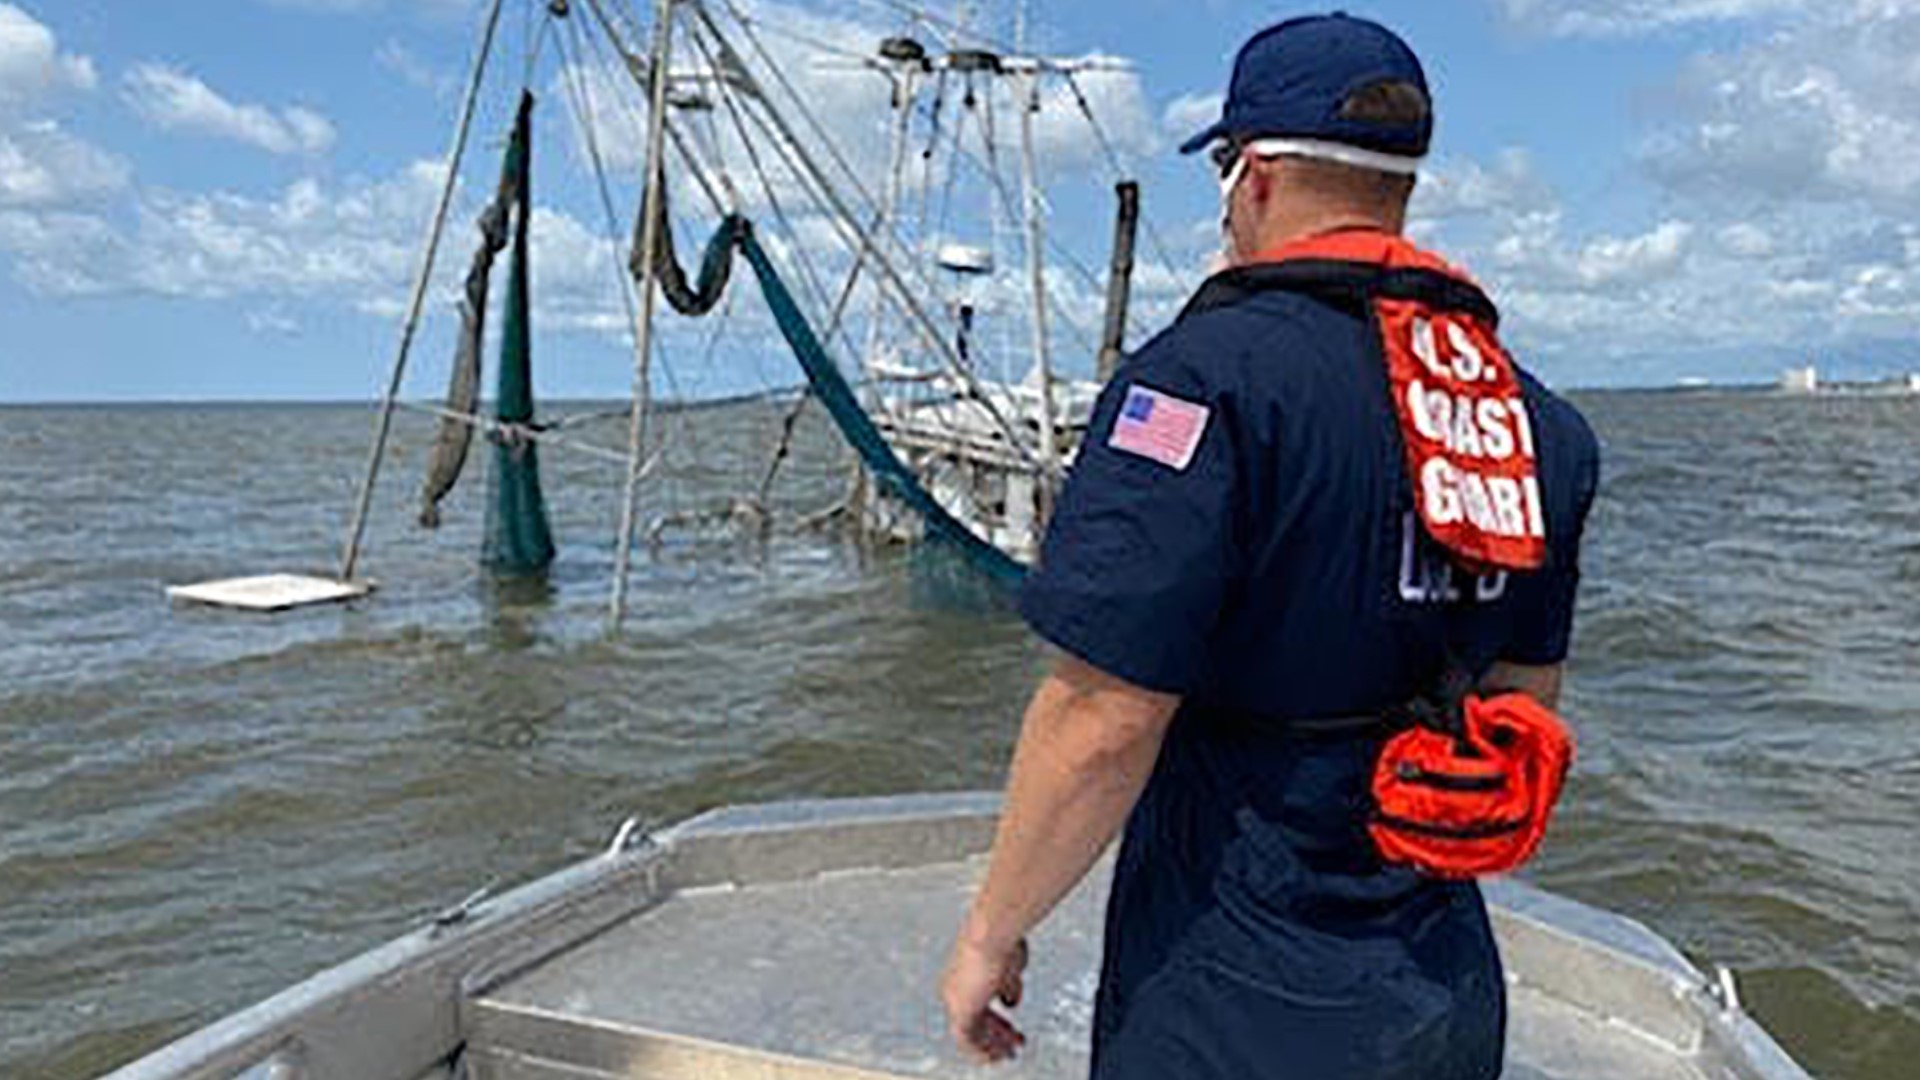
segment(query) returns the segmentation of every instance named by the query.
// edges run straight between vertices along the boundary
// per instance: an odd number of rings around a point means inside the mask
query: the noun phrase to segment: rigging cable
[[[1046,249],[1054,253],[1091,288],[1097,292],[1104,290],[1105,286],[1096,273],[1082,257],[1064,244],[1052,231],[1045,238]],[[1012,216],[1017,216],[1017,201],[1005,178],[999,172],[987,169],[979,159],[964,148],[957,147],[954,152],[985,173],[998,195],[1002,212]],[[1050,293],[1054,300],[1057,311],[1073,330],[1084,335],[1088,328],[1067,314],[1065,304],[1057,293]],[[1042,193],[1042,206],[1052,209]]]
[[[1062,74],[1098,143],[1107,158],[1117,180],[1129,179],[1130,170],[1126,169],[1115,145],[1096,116],[1088,99],[1073,72],[1067,71]],[[1151,216],[1143,214],[1142,219],[1155,252],[1165,270],[1171,272],[1174,265],[1167,246]]]
[[[776,192],[772,180],[753,146],[753,140],[746,128],[746,113],[735,100],[731,86],[720,84],[720,96],[738,130],[756,176],[780,225],[794,239],[794,250],[816,303],[825,308],[825,294],[804,245],[804,239],[795,228]],[[870,251],[863,248],[833,306],[822,341],[829,344],[842,335],[845,317]],[[790,447],[794,426],[812,396],[807,394],[798,400],[783,422],[782,437],[760,485],[760,494],[753,504],[763,508],[766,496]],[[783,140],[771,135],[770,140],[781,154],[790,176],[796,183],[804,184],[799,171],[788,156]],[[705,61],[712,69],[719,70],[718,60],[697,32],[690,35]]]
[[[926,24],[931,28],[944,29],[957,40],[970,41],[977,45],[1008,55],[1013,54],[1016,50],[984,33],[973,29],[968,23],[938,15],[925,8],[898,0],[860,0],[866,7],[883,8]]]
[[[984,113],[977,107],[978,90],[970,73],[967,78],[966,102],[981,123],[986,160],[983,170],[1001,197],[997,207],[990,201],[997,237],[999,216],[1013,201],[998,170],[992,104],[991,99]],[[749,33],[749,37],[765,62],[773,67],[785,90],[800,103],[800,97],[751,31],[756,26],[826,52],[850,55],[846,50],[822,43],[802,33],[771,23],[742,11],[731,0],[727,0],[728,11]],[[1092,132],[1117,177],[1128,175],[1116,148],[1092,110],[1091,104],[1070,71],[1062,70],[1074,97]],[[925,232],[927,213],[925,206],[930,187],[932,164],[940,134],[940,117],[945,98],[947,71],[942,68],[937,79],[935,100],[930,120],[932,139],[923,155],[921,231]],[[1062,257],[1089,283],[1098,289],[1102,284],[1098,277],[1081,258],[1050,237],[1047,247]],[[941,229],[946,229],[952,214],[952,198],[959,171],[950,168],[942,198]],[[953,126],[952,151],[956,157],[981,165],[980,161],[965,148],[961,125]],[[1172,267],[1165,244],[1151,218],[1146,223],[1157,254],[1164,266]],[[917,22],[940,23],[945,21],[903,4],[888,4]],[[960,24],[946,22],[961,34],[993,47],[1003,48],[999,43]],[[833,150],[833,144],[801,102],[801,111]],[[1077,331],[1085,333],[1085,326],[1068,318]],[[836,153],[835,162],[851,173],[846,164]],[[856,182],[856,192],[867,198]],[[1063,311],[1056,296],[1055,307]],[[821,292],[816,281],[815,292]]]
[[[852,61],[873,70],[883,70],[873,58],[865,53],[830,43],[801,31],[768,21],[758,16],[742,12],[736,16],[743,25],[756,25],[777,37],[781,37],[811,48]]]
[[[933,184],[933,163],[941,137],[942,120],[946,106],[948,74],[942,67],[936,75],[934,97],[928,112],[928,141],[921,155],[921,181],[919,193],[918,221],[919,235],[924,238],[927,234],[930,210],[930,197]]]
[[[728,91],[725,81],[716,75],[715,82],[736,125],[740,129],[743,146],[748,152],[766,191],[770,204],[790,234],[798,237],[778,200],[771,182],[759,163],[738,108]],[[710,140],[718,169],[719,179],[736,206],[740,199],[725,169],[717,122],[709,115]],[[707,355],[709,364],[716,352],[732,311],[734,298],[729,294],[723,317],[708,340]],[[857,273],[851,276],[836,308],[828,334],[829,339],[837,332],[847,303],[851,299],[857,278]],[[717,73],[722,70],[696,32],[690,31],[690,36],[700,50],[710,70]],[[825,294],[808,260],[801,266],[809,285],[818,298]],[[676,145],[692,170],[699,171],[699,163],[684,142],[676,139]],[[613,32],[610,22],[598,8],[597,0],[588,0],[593,4],[604,31],[612,38]],[[620,47],[615,39],[613,46],[617,51]],[[712,190],[708,187],[708,196],[712,199]]]
[[[989,150],[989,158],[985,159],[967,148],[957,122],[949,151],[955,159],[971,166],[985,177],[997,194],[996,235],[998,216],[1020,217],[1016,198],[999,169],[990,122],[980,124],[983,135],[983,145]],[[1052,233],[1048,233],[1045,240],[1046,249],[1058,256],[1095,291],[1104,291],[1105,284],[1083,258],[1069,248]],[[951,219],[951,191],[960,171],[956,168],[948,171],[947,195],[943,199],[940,229],[946,230]],[[1067,315],[1066,308],[1057,294],[1049,292],[1055,301],[1054,308],[1075,332],[1084,335],[1089,331],[1085,324]],[[929,160],[936,150],[931,143],[926,152]],[[983,116],[976,107],[973,112],[977,120]],[[1141,328],[1130,320],[1130,328],[1137,331]],[[1042,204],[1047,205],[1042,192]],[[990,204],[990,213],[996,208]]]
[[[935,290],[917,263],[910,263],[907,272],[891,261],[886,251],[878,249],[882,239],[901,243],[890,229],[883,233],[863,229],[843,197],[818,164],[796,140],[782,117],[767,104],[767,119],[783,137],[775,141],[783,154],[797,157],[833,213],[828,218],[842,233],[851,233],[861,251],[872,248],[899,304],[904,306],[922,337],[947,363],[949,369],[994,422],[1010,449],[1030,466],[1041,467],[1033,451],[974,376],[959,360],[952,345],[942,334],[919,297]],[[731,60],[755,89],[765,93],[721,33],[705,5],[694,5],[692,11],[710,30],[725,59]],[[818,132],[821,123],[777,68],[772,74],[783,83],[793,105]],[[824,145],[843,170],[848,169],[836,146],[829,137]],[[766,50],[750,27],[743,31],[764,58]],[[914,293],[906,278],[909,270],[918,277],[921,293]],[[855,176],[853,186],[868,205],[873,201]]]
[[[985,173],[990,180],[987,196],[987,210],[990,232],[990,247],[999,266],[1006,218],[1019,219],[1024,215],[1017,211],[1004,217],[993,190],[1000,184],[1001,176],[996,126],[996,108],[999,85],[997,78],[989,71],[986,79],[987,89],[984,108],[976,104],[975,74],[969,71],[967,102],[981,133]],[[1001,364],[1000,377],[1003,382],[1014,382],[1013,369],[1007,366],[1013,352],[1011,320],[998,321]],[[956,140],[956,154],[961,150],[960,144]]]
[[[892,93],[890,104],[897,117],[889,116],[892,129],[891,159],[885,192],[884,209],[890,228],[899,215],[901,195],[906,181],[907,154],[915,103],[919,94],[918,76],[923,73],[917,66],[904,65],[897,74],[889,72]],[[875,288],[873,311],[868,327],[868,336],[860,357],[863,373],[871,373],[877,359],[882,333],[887,320],[887,305],[884,291]],[[874,402],[885,401],[879,395],[873,395]]]
[[[805,96],[801,94],[740,12],[734,0],[723,0],[733,18],[741,23],[742,33],[786,95],[795,111],[804,119],[861,204],[857,209],[872,210],[876,201],[840,150],[838,142],[820,121]],[[813,180],[836,206],[842,230],[851,230],[856,249],[874,248],[891,274],[904,279],[906,272],[915,275],[922,290],[931,293],[936,285],[916,262],[909,262],[907,272],[887,261],[879,250],[882,240],[890,240],[908,255],[913,253],[892,231],[860,230],[858,218],[850,210],[824,170],[815,164]],[[693,8],[700,19],[706,23],[724,54],[732,56],[737,67],[752,77],[745,64],[725,41],[706,6],[702,4]],[[789,147],[795,148],[791,131],[780,131],[781,138],[774,140],[793,169]],[[757,87],[764,108],[773,116],[771,103],[765,100],[764,87]],[[933,333],[930,339],[944,352],[944,339]],[[795,168],[796,179],[805,180]]]
[[[890,10],[935,29],[943,28],[960,40],[968,40],[977,45],[1011,55],[1019,51],[998,40],[967,25],[902,0],[858,0],[865,6]],[[1080,110],[1084,115],[1116,178],[1125,179],[1131,175],[1111,138],[1093,110],[1090,102],[1071,69],[1061,69],[1058,73],[1063,76]],[[1165,270],[1171,273],[1175,264],[1165,239],[1152,216],[1143,214],[1142,219],[1155,255]]]
[[[594,47],[597,64],[624,70],[634,84],[644,91],[650,84],[650,62],[624,46],[615,27],[599,0],[587,0],[588,6],[608,40],[609,46],[622,62],[618,65],[607,64],[604,56],[600,53],[598,40],[588,35],[587,40]],[[724,200],[715,189],[697,157],[688,145],[684,135],[669,117],[666,130],[677,151],[716,214],[725,216],[740,205],[737,194],[728,189]],[[640,131],[646,128],[646,119],[633,103],[622,99],[622,103]]]
[[[793,251],[802,273],[802,280],[815,303],[822,308],[826,307],[826,292],[820,281],[811,258],[779,196],[746,124],[745,113],[735,98],[733,89],[722,80],[716,83],[721,101],[733,122],[752,171],[770,208],[781,226],[794,241]],[[695,46],[713,71],[721,71],[721,66],[698,32],[691,35]],[[788,166],[789,177],[798,183],[800,178],[785,157],[785,148],[781,139],[771,140]]]
[[[861,182],[859,173],[851,167],[834,139],[770,53],[749,21],[743,16],[734,0],[721,0],[735,19],[741,23],[743,35],[827,153],[828,158],[840,171],[860,203],[858,210],[873,210],[877,201]],[[706,16],[705,8],[699,8],[701,15]]]
[[[528,43],[522,85],[523,89],[530,88],[546,41],[554,35],[555,12],[552,7],[546,5],[539,0],[527,0],[527,11],[524,34]],[[538,30],[534,31],[532,7],[537,3],[541,3],[545,13]]]
[[[712,147],[716,163],[713,177],[669,115],[667,130],[677,152],[716,214],[724,216],[741,201],[721,160],[717,140]],[[598,0],[586,0],[608,45],[621,62],[615,65],[606,54],[599,39],[590,33],[583,33],[583,39],[594,54],[594,62],[600,70],[624,70],[631,78],[624,85],[629,88],[647,86],[649,64],[622,45],[615,27]],[[667,415],[674,418],[677,432],[687,440],[696,458],[704,456],[699,427],[675,410],[669,410]],[[644,131],[646,127],[644,112],[627,94],[615,91],[614,98],[636,130]],[[670,350],[661,348],[662,371],[671,393],[683,401],[686,397],[678,378],[676,366],[670,362]],[[705,352],[710,358],[732,310],[731,299],[710,337]],[[713,186],[718,181],[726,199]]]
[[[446,159],[446,176],[433,218],[430,222],[426,244],[380,412],[369,460],[350,527],[340,575],[341,581],[351,581],[359,559],[376,484],[413,341],[421,320],[439,246],[458,183],[459,173],[505,0],[493,0],[475,59],[452,147]]]
[[[566,39],[556,38],[562,66],[562,80],[587,150],[607,228],[610,248],[615,253],[613,261],[617,288],[627,321],[632,344],[638,350],[641,337],[639,312],[631,292],[632,282],[617,254],[620,231],[597,135],[598,122],[578,59],[581,53],[577,36],[581,31],[569,22],[568,31],[576,37],[570,59]],[[663,355],[661,367],[670,385],[675,381]],[[651,401],[641,406],[651,409]]]
[[[968,114],[977,112],[977,102],[970,89],[963,97],[959,113],[950,125],[950,141],[953,160],[958,161],[964,153],[965,121]],[[953,206],[960,170],[950,165],[946,172],[940,201],[938,229],[941,234],[950,234],[953,215]]]
[[[401,400],[395,403],[397,409],[435,417],[469,425],[488,434],[522,438],[538,443],[546,443],[624,467],[628,460],[625,452],[559,435],[560,427],[616,416],[623,419],[629,415],[625,409],[613,414],[593,414],[572,418],[564,424],[559,423],[534,426],[505,423],[497,419],[450,409],[436,403]],[[650,473],[659,460],[657,454],[644,468]]]
[[[795,252],[812,287],[814,301],[823,309],[827,308],[825,291],[814,272],[801,235],[775,195],[771,180],[758,156],[752,149],[752,139],[745,127],[746,112],[723,87],[723,96],[759,179],[780,224],[793,239]],[[829,345],[842,336],[845,312],[853,296],[867,260],[872,253],[872,245],[862,247],[848,278],[831,308],[822,343]],[[791,180],[803,187],[806,181],[791,156],[785,140],[772,131],[757,116],[753,118],[779,153]],[[695,44],[710,65],[716,62],[705,42],[693,33]],[[870,232],[881,223],[876,221]]]

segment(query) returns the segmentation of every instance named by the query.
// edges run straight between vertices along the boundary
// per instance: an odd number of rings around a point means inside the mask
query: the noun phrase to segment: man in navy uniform
[[[1014,1020],[1029,932],[1085,875],[1124,825],[1109,905],[1092,1055],[1097,1080],[1489,1080],[1502,1072],[1505,1018],[1503,977],[1479,889],[1385,861],[1368,839],[1369,777],[1387,733],[1376,720],[1428,690],[1450,665],[1473,675],[1482,689],[1519,690],[1553,706],[1569,642],[1582,530],[1597,484],[1598,446],[1578,412],[1513,367],[1494,335],[1498,314],[1468,278],[1402,238],[1407,201],[1433,129],[1425,71],[1407,44],[1378,24],[1338,14],[1290,20],[1255,36],[1239,54],[1222,118],[1184,149],[1212,149],[1222,177],[1226,269],[1209,281],[1176,324],[1135,354],[1104,392],[1021,603],[1024,617],[1061,655],[1027,710],[989,871],[955,944],[941,990],[954,1038],[975,1059],[1004,1060],[1025,1041]]]

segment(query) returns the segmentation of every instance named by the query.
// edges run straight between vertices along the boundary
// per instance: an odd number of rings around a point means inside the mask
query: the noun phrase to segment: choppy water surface
[[[86,1078],[383,939],[490,881],[516,882],[586,855],[630,812],[663,821],[724,802],[994,785],[1041,656],[1014,618],[920,559],[862,553],[820,534],[780,534],[764,547],[674,531],[640,564],[629,631],[604,635],[614,487],[600,462],[556,453],[547,462],[562,561],[547,587],[483,588],[474,570],[484,483],[471,476],[438,534],[412,528],[410,504],[428,428],[404,424],[366,565],[384,589],[360,606],[254,618],[168,607],[161,584],[277,569],[323,569],[333,560],[368,428],[365,410],[316,407],[0,409],[0,1076]],[[1610,393],[1581,398],[1608,448],[1608,476],[1592,532],[1570,710],[1583,738],[1572,802],[1535,876],[1549,886],[1647,919],[1693,954],[1738,968],[1751,1008],[1822,1077],[1912,1078],[1920,1049],[1920,496],[1920,401]],[[778,421],[772,409],[733,408],[685,422],[666,505],[747,490]],[[845,476],[825,434],[813,429],[777,490],[795,513],[831,503]]]

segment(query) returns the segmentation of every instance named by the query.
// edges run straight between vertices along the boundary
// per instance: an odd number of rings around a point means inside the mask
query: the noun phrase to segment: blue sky
[[[1890,0],[1382,0],[1348,6],[1399,28],[1426,58],[1437,95],[1441,134],[1416,206],[1416,232],[1482,276],[1507,310],[1510,341],[1529,364],[1560,385],[1664,385],[1689,376],[1767,381],[1788,363],[1817,362],[1843,376],[1920,370],[1920,121],[1920,2]],[[366,398],[383,380],[482,8],[475,0],[0,0],[0,401],[169,398]],[[1162,320],[1199,276],[1217,196],[1209,173],[1171,147],[1212,108],[1236,46],[1258,27],[1310,8],[1219,0],[1034,1],[1030,41],[1051,55],[1125,57],[1131,68],[1085,78],[1101,124],[1139,178],[1168,261],[1144,276],[1142,321]],[[539,386],[546,396],[618,396],[628,387],[630,355],[607,229],[562,80],[570,58],[604,106],[595,118],[622,216],[634,203],[635,133],[617,105],[632,89],[584,55],[542,46],[530,83],[541,98],[535,230]],[[507,0],[508,15],[409,393],[433,396],[450,355],[454,290],[515,91],[527,74],[526,0]],[[1111,174],[1057,87],[1040,114],[1053,236],[1102,262]],[[743,299],[744,330],[709,352],[705,328],[669,321],[664,341],[673,388],[703,394],[795,378]],[[864,166],[885,126],[884,92],[793,40],[781,46],[799,81]],[[765,28],[863,50],[903,25],[891,0],[754,0]],[[1011,38],[1011,10],[977,4],[974,26]],[[1093,299],[1063,277],[1056,303],[1081,313]],[[683,248],[697,242],[701,215],[681,198]],[[823,227],[803,219],[794,240],[803,245]],[[1086,353],[1062,327],[1062,353]]]

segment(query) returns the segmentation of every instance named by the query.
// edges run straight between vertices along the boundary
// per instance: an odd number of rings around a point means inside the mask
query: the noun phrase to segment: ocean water
[[[244,573],[327,569],[335,560],[372,418],[366,408],[327,406],[0,408],[0,1077],[87,1078],[394,935],[490,882],[516,883],[596,851],[629,813],[660,823],[726,802],[995,786],[1043,656],[1004,604],[936,557],[863,549],[832,533],[783,525],[761,538],[704,518],[669,521],[636,560],[632,621],[617,637],[605,630],[617,482],[600,460],[553,450],[543,462],[562,556],[548,582],[485,584],[476,570],[485,469],[474,469],[433,534],[411,524],[429,425],[406,418],[378,502],[365,568],[383,587],[355,606],[251,617],[169,605],[161,585]],[[1785,399],[1766,395],[1613,393],[1579,396],[1607,448],[1607,473],[1591,534],[1568,706],[1582,751],[1561,823],[1531,875],[1542,884],[1646,920],[1698,959],[1736,968],[1750,1008],[1821,1077],[1910,1079],[1920,1058],[1920,487],[1920,399]],[[781,410],[754,404],[678,415],[665,424],[672,449],[649,491],[648,517],[715,511],[759,486]],[[847,461],[815,418],[771,490],[787,524],[831,505],[845,486]],[[618,444],[618,423],[568,430],[579,438]]]

